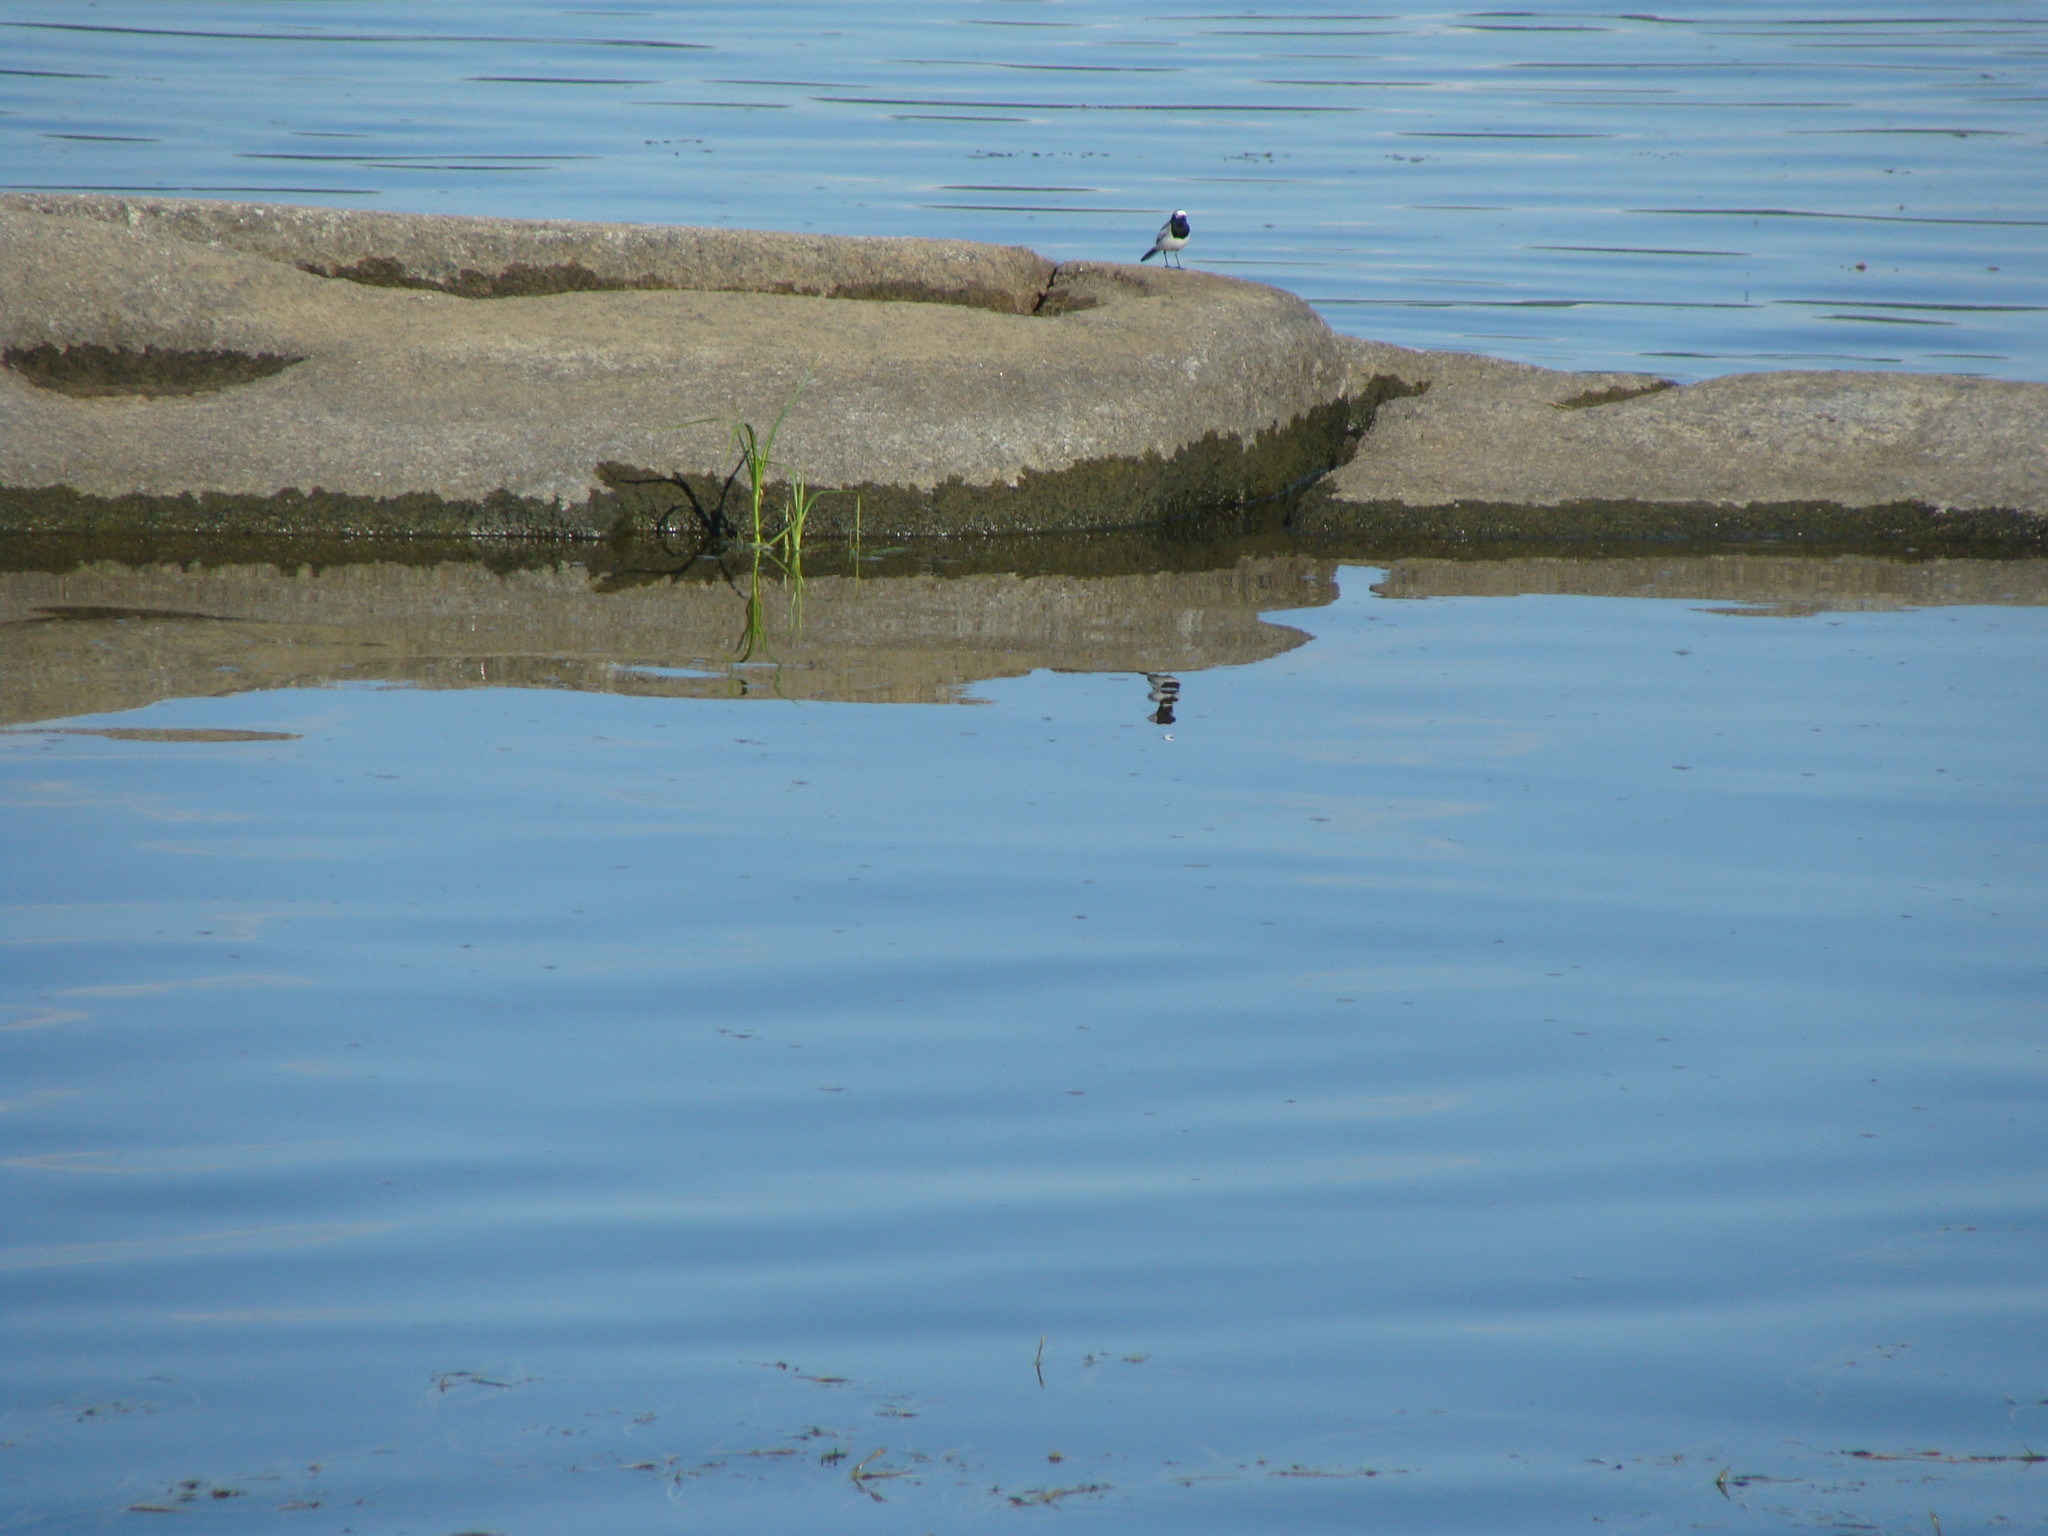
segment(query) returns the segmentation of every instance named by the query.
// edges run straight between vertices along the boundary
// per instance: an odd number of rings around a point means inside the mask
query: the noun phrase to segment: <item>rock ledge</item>
[[[1300,516],[1302,527],[1326,531],[1381,528],[1473,538],[1606,539],[1719,532],[1732,537],[1833,535],[1907,543],[1921,534],[2039,547],[2048,533],[2048,384],[1900,373],[1809,371],[1729,375],[1682,387],[1652,375],[1559,372],[1468,354],[1422,352],[1351,340],[1356,391],[1391,393],[1353,459],[1329,477]]]
[[[10,195],[0,207],[0,527],[596,536],[651,522],[715,495],[734,461],[727,432],[742,419],[763,430],[787,409],[774,456],[824,492],[813,528],[850,523],[858,492],[865,526],[878,534],[1130,526],[1274,496],[1340,463],[1352,444],[1348,361],[1341,342],[1299,298],[1237,279],[1116,264],[1053,264],[1024,249],[949,242],[446,217],[106,196]]]

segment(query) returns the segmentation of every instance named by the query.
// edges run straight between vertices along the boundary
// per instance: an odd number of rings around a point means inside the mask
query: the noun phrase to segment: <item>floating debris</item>
[[[1014,1507],[1046,1506],[1056,1504],[1059,1500],[1077,1495],[1098,1494],[1109,1490],[1113,1486],[1106,1483],[1090,1483],[1061,1488],[1043,1489],[1030,1489],[1018,1494],[1005,1495],[1007,1502]]]

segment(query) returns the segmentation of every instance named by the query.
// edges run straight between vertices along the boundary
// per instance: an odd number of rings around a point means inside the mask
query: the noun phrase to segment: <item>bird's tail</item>
[[[1156,245],[1139,258],[1141,262],[1148,261],[1154,256],[1160,254],[1160,248]]]

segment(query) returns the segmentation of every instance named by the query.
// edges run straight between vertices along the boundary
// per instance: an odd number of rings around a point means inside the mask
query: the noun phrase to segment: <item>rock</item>
[[[1293,295],[1234,279],[1108,263],[1053,264],[1022,249],[944,242],[383,214],[155,199],[12,194],[0,203],[0,527],[601,536],[689,510],[678,476],[710,502],[736,461],[729,430],[742,420],[765,433],[785,410],[774,458],[822,492],[812,529],[829,533],[852,522],[857,493],[866,530],[886,534],[1128,526],[1272,496],[1324,471],[1350,450],[1349,363],[1340,340]]]
[[[810,532],[894,537],[1130,528],[1276,499],[1336,467],[1292,513],[1300,532],[1398,534],[1427,544],[1752,537],[1948,548],[2048,542],[2048,386],[1941,375],[1823,372],[1734,375],[1680,388],[1649,374],[1577,374],[1338,338],[1293,295],[1225,277],[1112,263],[1052,263],[1020,247],[700,229],[442,217],[161,199],[13,194],[0,205],[0,531],[600,538],[752,521],[741,488],[728,488],[737,423],[774,435],[772,477],[821,491]],[[770,491],[765,532],[779,526],[787,492]]]
[[[1520,533],[1570,538],[1660,531],[1805,532],[1915,526],[2039,540],[2048,516],[2048,385],[1945,375],[1808,371],[1730,375],[1679,388],[1653,375],[1558,372],[1463,354],[1415,352],[1354,341],[1355,391],[1388,396],[1354,458],[1327,480],[1304,523],[1324,529],[1431,525],[1469,535]]]

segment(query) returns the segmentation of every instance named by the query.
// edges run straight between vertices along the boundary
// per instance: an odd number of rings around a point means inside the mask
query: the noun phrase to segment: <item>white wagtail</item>
[[[1139,260],[1148,262],[1154,255],[1162,255],[1168,265],[1180,266],[1175,254],[1187,244],[1191,234],[1191,226],[1186,210],[1176,209],[1159,231],[1152,247]]]
[[[1149,718],[1152,723],[1163,725],[1176,724],[1174,711],[1180,695],[1180,682],[1175,675],[1146,673],[1145,677],[1150,685],[1148,699],[1158,707]]]

